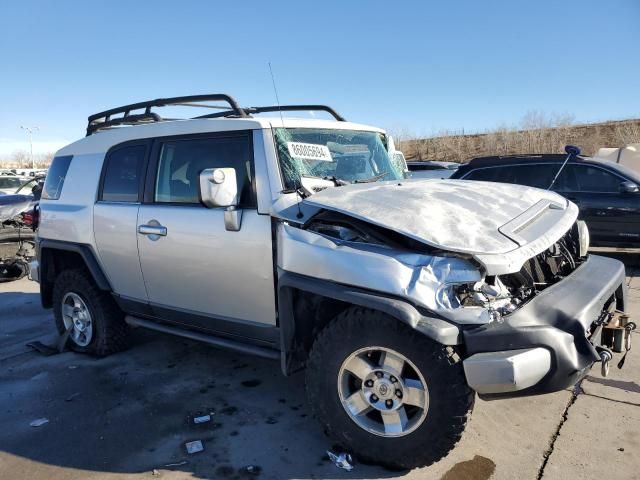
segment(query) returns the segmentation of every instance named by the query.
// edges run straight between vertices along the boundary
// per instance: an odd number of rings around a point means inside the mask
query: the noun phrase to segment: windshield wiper
[[[301,176],[307,178],[314,178],[328,181],[332,181],[335,185],[336,186],[345,186],[350,184],[352,182],[349,182],[334,175],[332,176],[325,176],[319,177],[321,176],[309,175],[305,174]]]
[[[387,175],[387,172],[383,172],[385,173],[382,173],[366,179],[360,179],[354,180],[353,184],[354,183],[371,183],[376,181],[382,178]]]

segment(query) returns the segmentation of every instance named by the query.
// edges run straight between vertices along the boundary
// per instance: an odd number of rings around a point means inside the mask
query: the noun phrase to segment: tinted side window
[[[134,145],[136,146],[123,147],[109,153],[105,163],[105,169],[102,189],[100,200],[114,202],[139,202],[142,171],[146,150],[145,145]]]
[[[252,194],[253,160],[252,147],[249,135],[229,137],[188,139],[163,142],[160,149],[160,156],[156,181],[154,201],[162,203],[175,203],[196,204],[200,202],[199,193],[199,175],[204,169],[217,168],[235,168],[240,196],[240,206],[251,207],[255,205]]]
[[[568,164],[558,178],[558,190],[585,192],[612,193],[619,193],[620,184],[623,180],[619,177],[600,168],[582,165],[574,165]]]
[[[487,181],[495,181],[496,174],[499,168],[480,168],[482,169],[473,170],[467,175],[463,178],[466,180]]]
[[[53,200],[59,199],[70,164],[73,157],[71,156],[61,156],[54,158],[48,171],[42,195],[42,199]]]
[[[558,167],[550,164],[537,164],[533,165],[521,165],[514,168],[514,179],[513,183],[544,189],[547,189],[551,183]]]

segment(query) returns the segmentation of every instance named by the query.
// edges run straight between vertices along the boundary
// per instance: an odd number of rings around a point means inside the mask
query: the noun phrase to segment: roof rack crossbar
[[[87,137],[99,129],[120,125],[131,125],[139,123],[152,122],[159,122],[164,119],[154,112],[147,114],[146,113],[126,116],[113,119],[106,120],[96,125],[88,126],[87,133]]]
[[[331,107],[324,105],[285,105],[279,106],[274,106],[252,107],[244,108],[244,111],[248,114],[256,114],[269,112],[288,111],[323,111],[328,113],[334,117],[338,121],[346,121],[344,117],[343,117]],[[215,113],[194,117],[198,119],[209,118],[220,118],[235,115],[235,112],[229,110]]]
[[[161,121],[162,119],[158,114],[151,112],[151,107],[160,107],[190,103],[209,101],[223,101],[229,104],[230,110],[235,115],[241,117],[248,117],[248,115],[231,96],[224,94],[207,94],[203,95],[197,95],[177,97],[163,98],[131,104],[103,111],[92,115],[88,117],[87,136],[100,129],[116,125],[135,123],[141,121]],[[132,115],[131,111],[140,109],[145,109],[144,114],[138,114]],[[110,116],[123,113],[123,116],[112,120]]]

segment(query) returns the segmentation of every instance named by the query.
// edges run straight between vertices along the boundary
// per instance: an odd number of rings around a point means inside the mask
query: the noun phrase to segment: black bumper
[[[467,356],[484,352],[494,352],[539,347],[549,350],[551,354],[551,368],[548,374],[536,384],[526,389],[511,392],[485,395],[481,398],[500,398],[533,395],[558,391],[572,386],[588,372],[594,362],[599,361],[599,356],[585,333],[599,317],[606,303],[615,295],[617,309],[624,311],[626,299],[625,268],[619,260],[591,255],[583,264],[560,282],[547,288],[515,312],[505,317],[502,322],[496,322],[476,328],[464,330],[463,335]]]

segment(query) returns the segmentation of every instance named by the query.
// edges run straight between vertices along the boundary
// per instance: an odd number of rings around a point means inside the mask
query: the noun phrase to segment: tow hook
[[[601,344],[618,353],[625,353],[617,365],[620,370],[625,363],[626,357],[631,348],[631,334],[636,328],[636,324],[630,320],[629,316],[619,311],[615,311],[611,316],[610,321],[603,327]],[[603,377],[605,369],[603,360]],[[602,360],[602,352],[600,351],[600,355]]]
[[[613,358],[612,352],[607,348],[602,346],[598,348],[601,362],[601,373],[602,377],[607,377],[609,373],[610,369],[610,362]]]

